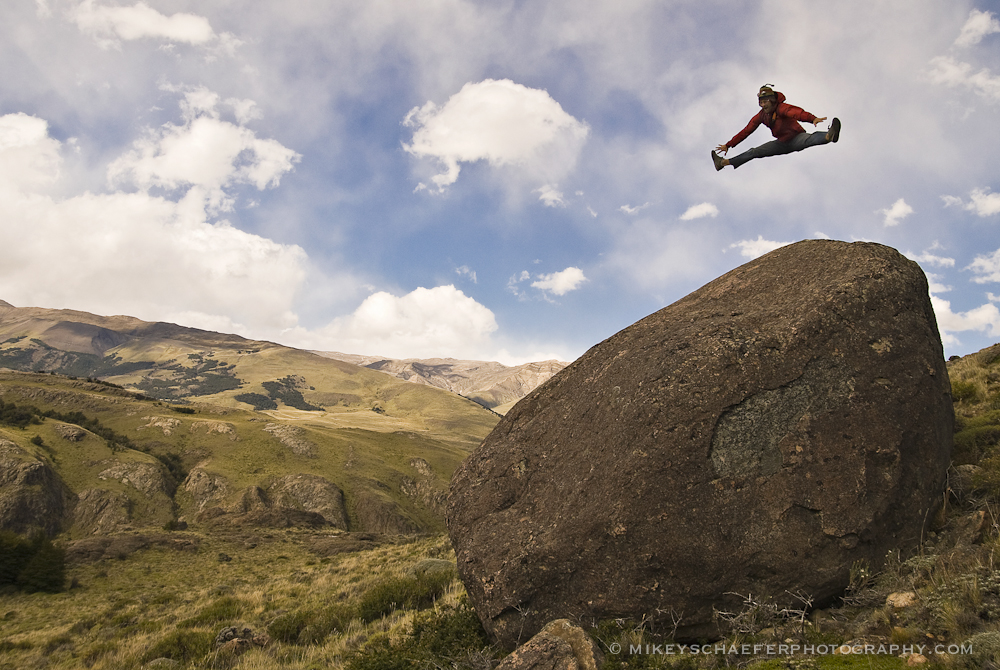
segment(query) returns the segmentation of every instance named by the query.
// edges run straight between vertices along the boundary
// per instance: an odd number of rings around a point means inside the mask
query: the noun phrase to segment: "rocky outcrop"
[[[402,476],[400,484],[400,491],[408,497],[439,514],[443,513],[447,499],[447,494],[442,485],[438,480],[427,461],[422,458],[416,457],[411,458],[410,464],[416,473],[415,477]]]
[[[153,428],[161,430],[164,436],[171,436],[178,428],[182,422],[178,419],[170,417],[154,416],[146,416],[141,418],[149,423],[139,427],[135,430],[140,431]]]
[[[316,457],[316,449],[314,444],[304,438],[305,432],[301,427],[284,424],[267,423],[264,430],[278,439],[281,444],[297,455],[313,458]]]
[[[102,480],[116,480],[132,487],[149,497],[162,496],[170,497],[172,493],[167,474],[162,465],[146,462],[126,462],[112,461],[108,463],[109,467],[99,473],[98,478]]]
[[[199,512],[209,507],[218,506],[225,498],[228,491],[228,485],[226,480],[223,476],[209,472],[200,467],[195,467],[189,473],[181,487],[186,492],[191,495]]]
[[[863,559],[878,567],[889,549],[914,547],[941,498],[950,455],[953,418],[948,377],[925,278],[918,266],[890,248],[875,244],[809,240],[776,250],[729,273],[592,348],[568,368],[518,403],[453,475],[447,520],[462,579],[486,630],[508,648],[555,617],[586,621],[649,616],[671,629],[670,615],[681,617],[677,637],[714,637],[713,609],[737,609],[741,592],[793,605],[790,593],[803,593],[820,605],[844,591],[852,563]]]
[[[128,529],[132,520],[133,502],[124,494],[103,489],[92,488],[80,492],[74,509],[73,520],[73,530],[82,534],[98,534],[105,535],[119,532]]]
[[[0,438],[0,530],[24,534],[40,531],[52,537],[62,529],[63,519],[72,506],[72,494],[54,470],[45,462],[34,457],[10,440]]]
[[[268,489],[268,495],[274,505],[286,508],[296,509],[319,514],[332,526],[347,531],[348,523],[342,490],[330,481],[318,475],[303,474],[285,476],[274,483]]]
[[[415,533],[422,529],[410,518],[399,504],[387,497],[368,489],[360,489],[355,492],[354,512],[361,530],[371,533],[394,535]]]

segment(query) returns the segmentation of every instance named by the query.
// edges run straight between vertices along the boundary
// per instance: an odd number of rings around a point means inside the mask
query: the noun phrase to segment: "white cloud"
[[[891,227],[899,224],[901,220],[914,213],[914,210],[907,204],[903,198],[900,198],[888,208],[877,210],[874,213],[884,215],[884,225]]]
[[[627,214],[632,215],[637,213],[651,204],[647,202],[642,205],[637,206],[633,207],[628,205],[623,205],[619,207],[619,210]]]
[[[578,288],[581,284],[587,280],[582,270],[576,267],[569,267],[562,271],[549,274],[545,274],[537,275],[538,281],[532,282],[531,286],[554,294],[560,296]]]
[[[935,245],[918,255],[908,251],[903,254],[908,258],[919,263],[939,267],[952,267],[956,264],[954,258],[940,256],[930,253],[934,249],[940,245]]]
[[[962,87],[970,89],[979,95],[993,101],[1000,101],[1000,76],[993,76],[987,67],[974,73],[972,64],[959,61],[950,56],[937,56],[930,61],[932,68],[928,74],[932,82],[950,87]]]
[[[970,202],[966,203],[959,197],[948,195],[940,196],[945,203],[945,207],[958,206],[968,211],[974,212],[981,217],[984,217],[1000,213],[1000,193],[993,193],[988,189],[979,188],[970,192]]]
[[[791,242],[782,242],[767,240],[763,239],[762,235],[758,235],[757,240],[742,240],[735,243],[731,244],[729,248],[739,248],[742,256],[752,259],[754,259],[781,247],[791,244]]]
[[[716,217],[719,213],[718,209],[713,203],[705,202],[700,204],[689,207],[679,218],[682,220],[687,221],[707,217]]]
[[[972,191],[970,195],[971,203],[965,207],[971,211],[973,211],[981,217],[989,216],[1000,213],[1000,193],[991,193],[986,189],[977,189]]]
[[[23,113],[15,113],[0,117],[0,190],[35,190],[53,183],[58,176],[61,159],[59,154],[60,143],[48,136],[48,125],[46,121]]]
[[[301,332],[298,339],[309,338],[313,348],[332,349],[345,352],[384,355],[398,358],[447,356],[454,357],[474,357],[490,346],[490,335],[498,329],[493,312],[450,284],[430,289],[421,287],[403,296],[395,296],[387,292],[378,292],[371,295],[349,316],[340,318],[311,336]]]
[[[995,305],[987,303],[966,312],[956,313],[951,310],[951,302],[931,294],[931,300],[943,342],[946,346],[958,344],[958,340],[954,333],[966,331],[980,331],[991,336],[1000,335],[1000,309]]]
[[[58,199],[41,190],[57,180],[61,161],[60,144],[48,135],[46,121],[22,113],[0,117],[0,264],[0,296],[16,305],[70,307],[104,313],[124,313],[147,319],[196,318],[200,324],[229,324],[261,332],[276,332],[297,322],[292,303],[305,278],[307,258],[299,246],[281,244],[234,228],[225,221],[213,223],[209,220],[210,201],[203,188],[193,187],[174,200],[142,193],[86,193]]]
[[[466,264],[455,269],[456,274],[467,277],[474,283],[478,283],[477,280],[477,275],[475,271],[470,269]]]
[[[215,211],[226,211],[233,205],[222,189],[241,183],[249,183],[261,190],[278,184],[282,175],[291,170],[302,156],[272,139],[259,139],[252,130],[220,119],[218,111],[219,95],[201,87],[186,92],[181,107],[185,121],[182,125],[166,124],[158,129],[148,131],[146,137],[133,143],[133,149],[109,164],[108,176],[111,183],[131,183],[144,189],[156,186],[171,190],[194,186],[211,202]],[[252,109],[253,101],[239,101],[237,114],[247,115]]]
[[[994,33],[1000,32],[1000,22],[990,12],[973,9],[963,27],[959,36],[955,42],[955,46],[966,47],[979,43],[984,36]]]
[[[539,198],[546,206],[553,207],[565,207],[566,203],[562,192],[558,191],[556,187],[552,185],[546,185],[532,192],[540,194]]]
[[[572,169],[589,132],[589,127],[568,114],[545,90],[532,89],[508,80],[486,80],[476,83],[467,83],[440,108],[432,102],[411,110],[404,119],[404,125],[414,128],[413,140],[403,148],[416,157],[436,159],[446,169],[430,178],[439,192],[457,181],[462,163],[485,160],[494,166],[514,166],[532,178],[545,183],[553,183]]]
[[[94,0],[85,0],[70,13],[81,31],[96,38],[103,49],[117,47],[121,40],[131,41],[146,38],[157,38],[195,45],[205,45],[214,41],[218,38],[207,19],[201,16],[185,13],[176,13],[167,17],[141,1],[131,6],[110,6],[96,4]]]
[[[1000,282],[1000,249],[998,249],[989,255],[977,256],[970,265],[964,269],[971,270],[979,276],[974,277],[972,281],[976,283]]]

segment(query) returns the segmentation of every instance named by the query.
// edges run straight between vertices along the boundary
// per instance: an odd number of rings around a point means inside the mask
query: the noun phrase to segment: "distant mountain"
[[[388,373],[410,382],[433,386],[454,392],[502,414],[519,399],[566,367],[568,363],[552,360],[529,363],[511,367],[495,362],[460,360],[448,358],[416,359],[393,359],[375,356],[366,356],[334,352],[314,351],[319,355]]]
[[[452,471],[497,423],[497,416],[477,403],[440,388],[409,383],[383,372],[268,342],[124,316],[105,317],[78,311],[15,307],[0,300],[0,366],[17,372],[0,373],[0,401],[57,413],[36,429],[0,428],[0,461],[28,472],[48,472],[46,495],[36,501],[30,488],[11,492],[0,480],[0,528],[16,529],[19,522],[4,522],[4,509],[49,508],[47,530],[72,528],[74,533],[109,532],[122,528],[164,524],[172,504],[187,523],[216,517],[259,523],[293,523],[322,514],[332,525],[373,532],[407,532],[443,529],[442,502]],[[93,419],[131,441],[107,450],[99,430],[73,413]],[[121,513],[91,520],[85,512],[110,506]],[[156,484],[134,486],[138,473]]]

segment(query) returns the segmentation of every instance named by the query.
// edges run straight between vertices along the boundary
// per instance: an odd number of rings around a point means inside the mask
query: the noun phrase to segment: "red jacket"
[[[777,97],[777,106],[769,118],[763,109],[753,117],[744,129],[738,133],[727,143],[727,147],[734,147],[744,140],[762,124],[770,128],[774,137],[780,141],[787,142],[796,135],[805,131],[797,121],[811,122],[817,117],[801,108],[784,103],[786,97],[780,92],[775,92]]]

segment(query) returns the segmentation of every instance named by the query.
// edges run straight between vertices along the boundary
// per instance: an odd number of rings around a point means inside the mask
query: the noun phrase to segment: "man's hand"
[[[827,117],[815,117],[813,123],[815,125],[819,125],[819,124],[827,119]]]
[[[715,150],[722,154],[725,155],[729,148],[726,144],[722,144],[715,148],[717,149]]]

